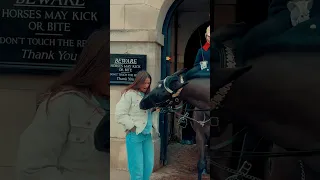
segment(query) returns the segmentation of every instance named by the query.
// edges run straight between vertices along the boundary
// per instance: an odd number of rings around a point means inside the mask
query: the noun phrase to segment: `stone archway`
[[[168,11],[175,0],[146,0],[148,1],[140,0],[136,0],[127,4],[115,1],[111,1],[110,8],[111,12],[110,13],[111,18],[110,21],[111,38],[111,42],[122,41],[131,41],[156,42],[163,46],[163,36],[161,32],[164,20]]]
[[[164,21],[170,8],[174,2],[176,0],[164,0],[160,9],[157,21],[157,29],[162,29],[162,27],[164,23]]]

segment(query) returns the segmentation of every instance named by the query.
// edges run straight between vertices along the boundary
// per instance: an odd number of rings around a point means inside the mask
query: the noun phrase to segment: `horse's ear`
[[[186,72],[188,70],[185,68],[183,69],[182,69],[178,71],[171,75],[172,76],[177,76],[181,75],[181,74]]]
[[[290,12],[296,7],[296,3],[291,1],[290,1],[287,3],[287,7]]]
[[[309,0],[308,2],[307,0],[307,6],[308,10],[311,10],[313,6],[313,0]]]
[[[247,67],[233,68],[221,68],[214,70],[212,74],[211,75],[212,80],[212,84],[215,88],[220,88],[233,81],[240,77],[247,72],[253,67],[251,66],[245,66]]]

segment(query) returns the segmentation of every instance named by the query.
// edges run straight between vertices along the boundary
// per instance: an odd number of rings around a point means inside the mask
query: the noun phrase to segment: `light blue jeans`
[[[152,173],[154,165],[154,150],[151,133],[146,135],[141,133],[137,135],[136,134],[136,133],[131,132],[126,135],[126,147],[127,149],[128,167],[130,175],[130,180],[150,180],[150,177]]]

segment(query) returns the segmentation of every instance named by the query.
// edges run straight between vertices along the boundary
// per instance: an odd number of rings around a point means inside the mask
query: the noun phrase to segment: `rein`
[[[193,118],[188,117],[190,111],[191,112],[198,111],[202,111],[204,114],[204,117],[208,116],[204,113],[206,112],[212,110],[210,109],[189,109],[185,108],[185,114],[182,114],[178,112],[178,111],[182,109],[185,104],[186,106],[186,103],[184,103],[178,107],[173,107],[173,105],[169,105],[165,107],[160,108],[160,113],[173,113],[179,116],[179,122],[187,120],[193,121],[199,124],[203,127],[204,127],[204,125],[213,119],[217,119],[216,121],[218,121],[218,119],[215,117],[211,117],[208,119],[204,119],[200,121]],[[212,126],[216,126],[220,125],[218,123],[214,124],[211,123],[210,125]],[[159,103],[163,104],[168,102],[168,100],[164,101]],[[174,102],[179,102],[180,100],[176,101]],[[181,126],[184,128],[187,126]],[[153,102],[152,99],[151,101]],[[155,102],[154,104],[156,104]],[[172,102],[171,104],[173,104]]]

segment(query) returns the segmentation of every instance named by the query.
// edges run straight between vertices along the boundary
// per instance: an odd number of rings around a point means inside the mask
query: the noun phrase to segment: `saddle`
[[[185,76],[186,81],[187,81],[198,78],[210,78],[210,69],[209,71],[205,70],[201,70],[200,65],[196,65],[198,66],[195,66],[186,73]]]

